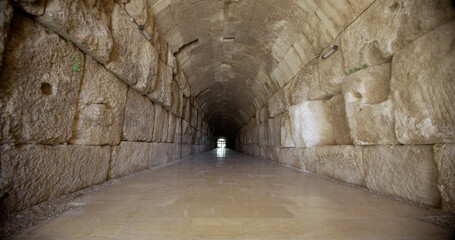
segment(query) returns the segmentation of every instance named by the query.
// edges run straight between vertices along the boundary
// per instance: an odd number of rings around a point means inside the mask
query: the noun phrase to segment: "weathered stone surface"
[[[347,118],[352,137],[354,144],[359,145],[386,144],[394,144],[398,143],[395,136],[393,112],[393,102],[389,96],[390,68],[390,64],[388,63],[382,65],[368,68],[352,74],[347,77],[343,84],[343,93],[345,102]]]
[[[289,112],[292,136],[296,147],[309,147],[317,145],[331,145],[335,144],[335,139],[333,134],[332,125],[328,120],[324,108],[324,101],[305,101],[300,104],[289,107]]]
[[[182,143],[185,144],[191,144],[192,138],[191,126],[187,121],[183,120],[182,121]]]
[[[171,161],[175,161],[181,159],[181,157],[182,145],[180,144],[171,144],[170,147],[172,155],[171,158],[170,162]]]
[[[115,145],[119,143],[121,139],[123,119],[126,101],[127,85],[106,69],[92,58],[87,55],[86,59],[83,78],[79,95],[78,110],[76,116],[76,122],[72,139],[69,141],[76,144],[97,145]]]
[[[0,4],[0,69],[1,69],[3,61],[3,53],[5,49],[9,30],[10,23],[13,15],[13,9],[11,5],[10,5],[8,1],[1,1]]]
[[[282,147],[295,147],[296,145],[293,139],[292,133],[292,129],[293,129],[291,125],[289,113],[285,112],[287,113],[282,114],[281,118],[280,129],[280,142]]]
[[[258,125],[259,137],[259,139],[258,144],[262,147],[267,147],[267,138],[268,140],[267,133],[268,123],[266,122],[262,122],[262,123]]]
[[[191,145],[187,144],[183,144],[181,148],[182,149],[181,152],[181,158],[185,158],[190,156],[191,154],[191,149],[192,149]]]
[[[174,143],[177,144],[181,144],[182,142],[183,133],[182,130],[182,124],[183,120],[177,117],[176,116],[175,129]]]
[[[32,15],[39,16],[43,14],[45,10],[46,6],[47,0],[28,1],[14,0],[12,1],[17,2],[18,6],[19,6],[27,13]]]
[[[173,147],[173,144],[163,143],[151,143],[151,155],[148,162],[148,166],[149,168],[161,165],[166,163],[172,160],[172,154],[170,151],[174,149],[169,147]]]
[[[192,127],[196,128],[198,123],[198,112],[196,108],[192,106],[191,109],[191,119],[190,123]]]
[[[335,144],[342,145],[352,144],[353,142],[350,135],[350,130],[347,123],[345,107],[344,98],[342,94],[339,94],[324,102],[324,110],[327,117],[328,122],[332,125],[333,135],[335,140]]]
[[[308,100],[317,100],[328,99],[331,95],[322,90],[319,79],[319,73],[318,66],[319,58],[310,63],[301,70],[290,84],[289,89],[290,101],[292,105],[296,105]]]
[[[285,112],[288,106],[290,106],[290,97],[288,92],[283,89],[282,89],[277,92],[268,100],[268,104],[269,116],[273,117],[278,114]]]
[[[318,62],[318,79],[320,91],[325,93],[328,95],[335,95],[341,93],[342,87],[342,83],[346,75],[344,69],[343,48],[338,48],[340,49],[329,57],[325,59],[320,58]]]
[[[44,14],[35,19],[47,27],[55,31],[66,39],[70,40],[85,53],[91,56],[101,63],[106,64],[109,60],[114,42],[109,28],[110,24],[110,15],[112,11],[113,4],[113,0],[109,0],[102,3],[102,5],[97,5],[96,1],[47,0],[46,8]]]
[[[170,143],[174,143],[174,141],[176,130],[176,118],[173,114],[169,113],[168,116],[168,129],[167,137],[168,135],[167,142]]]
[[[125,110],[125,117],[123,125],[123,139],[129,141],[151,141],[153,136],[153,132],[155,123],[155,106],[150,100],[133,89],[129,87],[127,97],[127,102]]]
[[[167,142],[168,130],[168,122],[169,120],[168,113],[164,108],[159,105],[154,105],[155,111],[154,120],[154,125],[153,136],[152,141],[155,142],[163,143]]]
[[[107,172],[109,167],[110,147],[70,145],[49,146],[47,145],[23,145],[14,147],[6,145],[2,145],[0,152],[2,178],[0,182],[8,182],[6,191],[9,195],[2,201],[7,211],[14,211],[23,209],[39,203],[43,201],[76,191],[93,185],[101,183],[106,180]],[[11,179],[6,178],[8,175]]]
[[[170,109],[172,101],[172,90],[173,78],[172,69],[164,64],[164,63],[160,61],[159,65],[159,75],[155,88],[151,93],[147,95],[149,99],[153,100],[152,101],[161,105],[165,108]]]
[[[454,9],[450,0],[419,1],[407,0],[403,1],[391,0],[377,1],[351,25],[341,35],[342,46],[346,72],[350,69],[361,66],[366,63],[372,66],[381,64],[389,60],[393,54],[415,39],[429,31],[453,19],[454,15]]]
[[[112,15],[112,36],[115,43],[110,60],[106,67],[121,79],[128,83],[132,87],[144,95],[151,93],[155,88],[158,76],[159,60],[158,54],[154,47],[142,36],[138,29],[137,25],[130,21],[130,17],[124,11],[121,7],[114,3],[114,9]]]
[[[149,160],[152,156],[151,143],[143,142],[127,142],[121,141],[120,145],[112,147],[112,153],[109,171],[109,179],[112,179],[127,175],[142,170],[147,169]]]
[[[436,165],[433,158],[433,151],[432,146],[418,145],[420,146],[370,146],[364,148],[364,162],[367,174],[366,173],[365,183],[368,188],[374,191],[392,195],[408,200],[436,207],[440,206],[441,199],[437,184],[438,173]]]
[[[63,143],[71,138],[82,72],[76,71],[71,68],[79,61],[79,66],[84,66],[84,55],[73,46],[69,45],[57,35],[46,31],[45,28],[22,16],[18,13],[14,15],[11,25],[11,29],[4,60],[2,73],[0,77],[0,127],[2,132],[0,142],[30,143],[35,142],[50,144]]]
[[[303,153],[302,149],[298,148],[274,148],[274,160],[282,164],[296,168],[302,168],[302,163],[301,161],[303,157]]]
[[[442,204],[442,210],[448,211],[455,212],[455,180],[454,176],[455,168],[455,144],[438,144],[433,147],[434,151],[434,158],[437,166],[438,172],[438,187],[441,194]]]
[[[131,16],[138,25],[144,25],[147,23],[148,17],[149,19],[147,8],[148,10],[148,6],[145,0],[132,0],[125,4],[125,11],[129,14],[127,15]]]
[[[345,145],[340,145],[336,146],[317,146],[300,150],[303,151],[302,168],[305,170],[326,176],[339,180],[350,183],[362,186],[364,185],[365,173],[365,166],[362,157],[362,147]]]
[[[394,110],[396,135],[400,143],[411,144],[455,143],[455,54],[453,42],[455,38],[455,21],[451,22],[432,31],[411,43],[396,54],[392,64],[393,70],[391,84],[391,89],[395,106]]]

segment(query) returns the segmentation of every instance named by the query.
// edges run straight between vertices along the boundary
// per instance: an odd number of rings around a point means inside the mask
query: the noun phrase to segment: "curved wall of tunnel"
[[[141,170],[165,164],[215,147],[217,137],[226,137],[228,147],[253,155],[415,202],[450,211],[455,209],[455,180],[453,176],[455,148],[455,102],[454,7],[452,1],[345,0],[339,1],[285,0],[216,0],[212,1],[160,0],[126,0],[94,1],[44,0],[26,1],[1,1],[1,110],[1,195],[3,212],[14,212],[53,198]],[[339,49],[325,60],[321,57],[335,46]]]

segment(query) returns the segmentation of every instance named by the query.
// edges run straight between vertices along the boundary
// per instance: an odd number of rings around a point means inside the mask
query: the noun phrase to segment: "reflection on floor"
[[[16,239],[450,239],[450,232],[436,226],[420,221],[417,217],[436,214],[431,211],[381,197],[362,190],[346,186],[321,178],[251,157],[226,149],[220,149],[197,155],[189,159],[170,166],[147,173],[84,198],[80,207],[53,220],[42,223],[28,230]]]

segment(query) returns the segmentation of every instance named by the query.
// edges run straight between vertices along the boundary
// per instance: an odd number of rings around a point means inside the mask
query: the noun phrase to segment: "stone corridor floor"
[[[219,150],[213,150],[160,169],[149,170],[124,182],[88,196],[73,204],[81,206],[54,219],[43,222],[27,230],[12,239],[451,239],[450,231],[422,221],[417,217],[426,216],[435,216],[436,212],[390,199],[316,176],[307,174],[266,161],[228,150],[224,153]]]

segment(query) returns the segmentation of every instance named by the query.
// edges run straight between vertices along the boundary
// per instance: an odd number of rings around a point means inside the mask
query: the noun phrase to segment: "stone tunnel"
[[[450,239],[455,223],[455,2],[447,0],[61,0],[0,0],[0,193],[1,235],[29,239],[314,239],[364,239],[379,232],[393,234],[373,239],[421,238]],[[135,224],[127,224],[139,213],[153,214]],[[115,209],[110,205],[143,206],[135,210]],[[373,216],[370,224],[392,231],[379,231],[362,224]],[[81,215],[95,213],[102,217],[95,223]],[[65,221],[74,226],[86,221],[88,226],[69,231]],[[217,153],[217,140],[223,138],[227,148]],[[102,211],[92,206],[101,203],[111,206]],[[102,193],[108,194],[108,200],[99,200]],[[337,214],[326,212],[337,205]],[[147,196],[150,201],[134,202]]]

